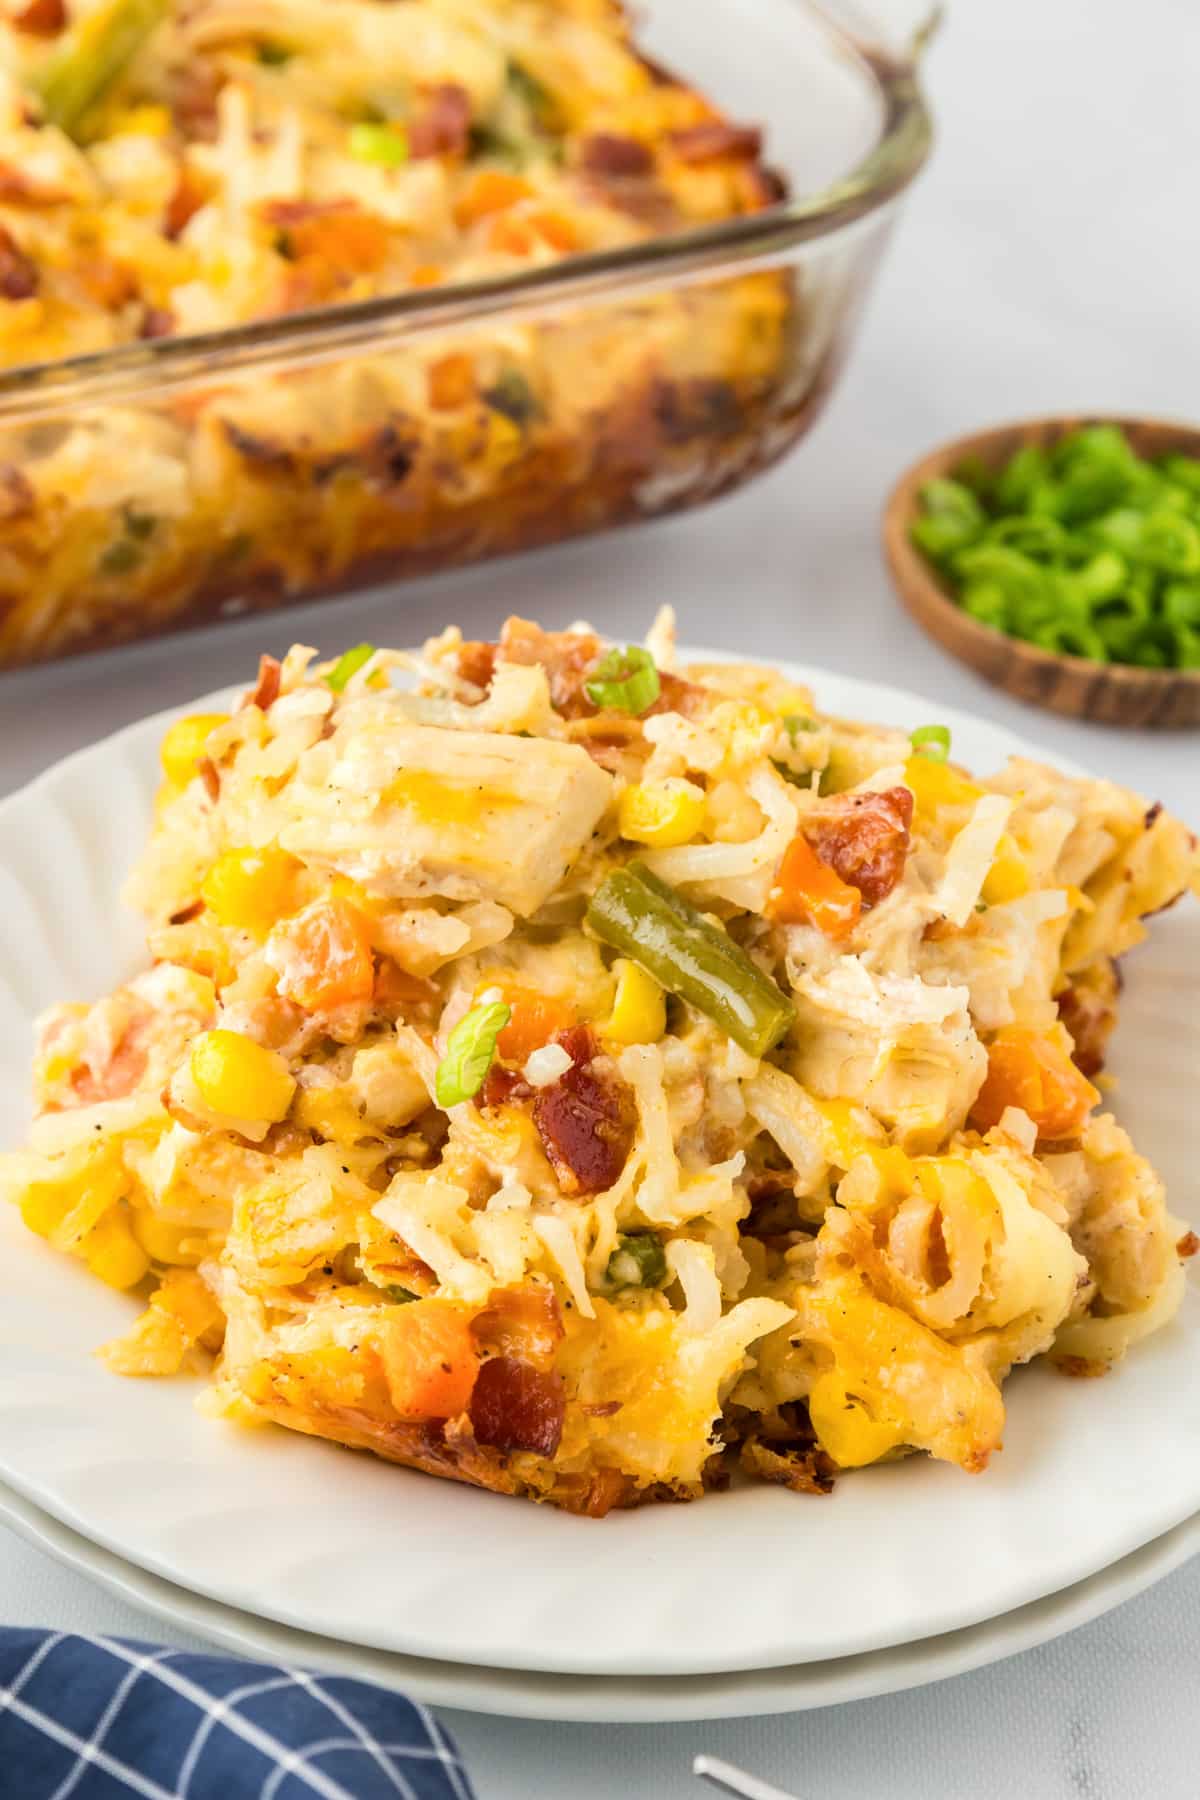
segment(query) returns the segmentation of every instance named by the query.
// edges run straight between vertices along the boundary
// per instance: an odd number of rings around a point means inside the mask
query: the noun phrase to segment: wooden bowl
[[[931,452],[906,472],[889,497],[883,519],[883,544],[888,567],[908,611],[940,645],[988,680],[1028,703],[1106,724],[1177,729],[1200,724],[1200,671],[1161,670],[1102,663],[1049,651],[1006,635],[963,612],[942,579],[910,540],[909,529],[919,512],[919,491],[929,479],[948,475],[967,458],[976,457],[989,467],[999,467],[1026,444],[1049,446],[1083,425],[1105,422],[1120,424],[1137,454],[1150,458],[1173,450],[1200,457],[1200,428],[1150,419],[1077,417],[1038,420],[999,427],[958,439]]]

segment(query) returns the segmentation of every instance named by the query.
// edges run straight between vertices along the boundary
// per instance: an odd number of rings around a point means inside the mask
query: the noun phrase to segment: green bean
[[[760,1058],[784,1036],[796,1018],[794,1006],[774,981],[759,969],[724,930],[708,921],[673,889],[637,860],[610,874],[593,897],[585,917],[592,934],[645,968],[665,990],[676,995],[707,1017],[750,1054]]]
[[[40,71],[36,83],[46,118],[70,136],[75,136],[86,114],[117,81],[151,33],[166,15],[168,0],[110,0],[82,19],[60,44]]]

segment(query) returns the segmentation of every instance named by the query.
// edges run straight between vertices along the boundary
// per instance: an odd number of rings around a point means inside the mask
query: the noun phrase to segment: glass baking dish
[[[712,97],[728,117],[758,121],[787,197],[749,216],[515,274],[278,318],[202,336],[167,338],[0,375],[0,666],[16,666],[280,604],[337,595],[680,510],[732,490],[785,453],[808,429],[835,382],[900,198],[927,156],[930,129],[910,53],[869,44],[844,13],[797,0],[650,0],[639,21],[639,49]],[[481,401],[443,421],[427,405],[429,370],[448,356],[471,358]]]

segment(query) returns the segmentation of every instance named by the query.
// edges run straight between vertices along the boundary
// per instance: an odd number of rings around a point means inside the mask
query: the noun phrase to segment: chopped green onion
[[[798,734],[815,732],[820,729],[818,722],[811,717],[803,715],[787,715],[782,718],[782,723],[790,739],[794,742]]]
[[[511,1019],[511,1008],[507,1003],[492,1001],[473,1007],[452,1030],[447,1041],[446,1051],[436,1070],[435,1093],[438,1106],[445,1109],[469,1099],[482,1087],[494,1059],[498,1037]]]
[[[951,734],[949,728],[939,724],[932,724],[915,729],[910,735],[910,743],[913,751],[924,755],[931,760],[937,762],[947,762],[951,745]]]
[[[584,685],[587,698],[601,710],[625,713],[632,716],[640,716],[658,700],[661,688],[658,671],[649,652],[639,646],[627,646],[624,651],[614,647],[598,663]]]
[[[1052,445],[1027,444],[998,469],[961,463],[950,478],[927,482],[909,535],[947,584],[964,612],[986,626],[1056,653],[1145,667],[1193,667],[1200,588],[1200,457],[1169,453],[1153,461],[1138,456],[1121,428],[1098,423],[1068,432]]]
[[[258,44],[256,54],[260,65],[270,67],[283,67],[292,60],[294,53],[290,48],[275,42],[265,41]]]
[[[390,1284],[383,1287],[383,1291],[389,1300],[395,1304],[407,1304],[416,1301],[420,1296],[400,1285]]]
[[[391,124],[360,122],[351,127],[349,135],[349,153],[357,160],[391,169],[403,166],[409,160],[409,148],[407,134],[402,128]]]
[[[616,1248],[611,1254],[606,1267],[606,1279],[613,1287],[628,1287],[655,1288],[663,1283],[667,1274],[667,1262],[659,1236],[650,1232],[619,1234]]]
[[[375,653],[375,646],[364,642],[346,651],[339,659],[325,679],[328,686],[335,692],[342,692],[350,680],[370,659]]]

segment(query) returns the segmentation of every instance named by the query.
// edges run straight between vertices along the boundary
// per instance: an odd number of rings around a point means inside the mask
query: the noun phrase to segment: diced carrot
[[[370,924],[361,911],[346,900],[336,897],[316,901],[273,929],[267,944],[268,959],[280,972],[279,991],[309,1011],[320,1012],[371,999],[374,986],[374,965],[370,947]]]
[[[429,367],[427,379],[429,403],[435,410],[453,410],[467,405],[475,395],[475,375],[473,359],[464,353],[454,353],[441,358]]]
[[[540,208],[527,215],[530,223],[542,239],[552,248],[566,254],[579,248],[578,232],[573,221],[565,215],[547,208]]]
[[[419,288],[435,286],[441,283],[444,279],[445,271],[440,265],[429,263],[415,266],[411,271],[409,277],[410,285]]]
[[[482,219],[503,211],[532,195],[535,191],[529,182],[520,177],[499,170],[481,169],[475,173],[457,201],[454,209],[456,221],[462,230],[468,228]]]
[[[394,1312],[380,1338],[380,1349],[391,1402],[398,1416],[407,1420],[450,1419],[467,1410],[479,1367],[479,1354],[471,1334],[469,1314],[454,1302],[434,1299],[407,1304]]]
[[[486,234],[486,244],[489,249],[517,256],[529,256],[538,246],[539,241],[530,221],[524,217],[507,214],[498,214],[491,219]]]
[[[1054,1140],[1077,1136],[1100,1097],[1097,1090],[1077,1068],[1064,1045],[1056,1037],[1020,1027],[1002,1027],[988,1048],[988,1073],[971,1112],[971,1122],[983,1131],[997,1124],[1007,1106],[1021,1109],[1034,1121],[1040,1138]]]
[[[811,923],[833,939],[843,938],[853,930],[860,916],[862,899],[858,889],[843,881],[834,869],[820,859],[804,835],[800,833],[793,839],[783,857],[769,904],[770,916],[782,923]]]
[[[386,259],[389,245],[389,232],[383,221],[371,213],[347,207],[298,221],[287,228],[293,252],[297,259],[312,257],[329,264],[336,271],[372,272],[380,268]]]
[[[508,1062],[523,1063],[532,1052],[550,1042],[556,1032],[567,1028],[576,1022],[575,1010],[565,1001],[556,997],[542,995],[526,989],[514,988],[505,992],[505,998],[511,1007],[512,1017],[497,1039],[497,1050],[501,1058]]]

